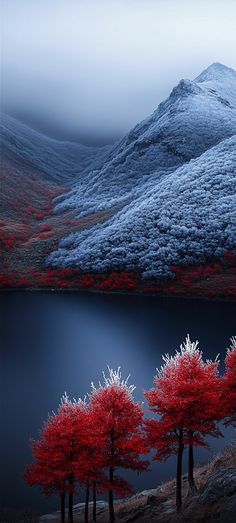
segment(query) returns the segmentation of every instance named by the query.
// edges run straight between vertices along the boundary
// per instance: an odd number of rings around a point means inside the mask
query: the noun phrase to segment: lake
[[[144,401],[142,390],[151,387],[156,367],[161,366],[161,354],[174,352],[189,332],[192,339],[198,339],[205,357],[214,357],[219,352],[223,358],[231,336],[236,334],[235,322],[236,304],[232,302],[158,298],[150,296],[105,295],[78,293],[9,292],[1,294],[1,388],[1,505],[22,508],[31,507],[36,510],[47,511],[58,507],[55,499],[45,499],[37,489],[25,486],[21,476],[26,464],[32,461],[28,438],[37,437],[38,431],[49,412],[56,408],[64,391],[75,397],[83,396],[89,391],[91,381],[98,382],[107,365],[114,368],[121,366],[123,376],[131,374],[130,382],[136,385],[135,398]],[[152,470],[138,477],[134,474],[124,473],[125,477],[131,481],[135,490],[154,487],[174,474],[174,458],[162,464],[156,463],[151,465]],[[201,450],[196,452],[196,462],[205,461],[216,451],[232,439],[233,429],[226,429],[224,440],[211,440],[211,452]]]

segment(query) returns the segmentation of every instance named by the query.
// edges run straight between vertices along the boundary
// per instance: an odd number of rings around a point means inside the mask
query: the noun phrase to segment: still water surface
[[[13,506],[17,508],[32,507],[37,510],[47,511],[56,507],[55,499],[45,500],[36,488],[30,488],[24,485],[21,475],[26,463],[30,462],[29,437],[37,437],[38,431],[50,411],[55,410],[64,391],[75,397],[85,395],[89,390],[91,381],[97,382],[107,365],[115,368],[120,365],[124,376],[131,373],[131,382],[136,384],[135,398],[143,400],[142,390],[151,386],[156,367],[160,366],[162,353],[173,353],[188,333],[194,339],[198,339],[206,357],[214,357],[219,352],[222,358],[231,336],[236,334],[236,304],[228,302],[215,302],[144,297],[67,293],[13,293],[2,293],[0,297],[2,307],[0,340],[1,344],[1,495],[1,506]],[[135,489],[151,488],[174,474],[174,458],[162,464],[153,463],[151,471],[138,477],[132,474],[126,474],[126,478],[131,480]],[[232,429],[227,429],[224,440],[211,440],[213,452],[231,440],[233,433]],[[210,459],[211,453],[202,450],[197,452],[197,462]]]

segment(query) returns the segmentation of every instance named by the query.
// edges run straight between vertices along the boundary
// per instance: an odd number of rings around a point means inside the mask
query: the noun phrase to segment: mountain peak
[[[173,89],[170,95],[171,100],[176,98],[187,96],[190,94],[198,94],[202,91],[200,87],[196,85],[196,83],[190,80],[186,79],[182,79]]]
[[[228,67],[223,64],[216,62],[214,63],[213,63],[204,70],[202,72],[195,80],[195,82],[199,83],[207,81],[216,80],[222,80],[229,77],[236,80],[236,71],[233,69]]]

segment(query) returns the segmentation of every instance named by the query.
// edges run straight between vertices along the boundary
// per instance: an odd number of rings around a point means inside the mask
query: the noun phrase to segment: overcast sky
[[[55,136],[86,141],[109,141],[123,134],[157,107],[158,103],[167,96],[174,85],[182,78],[193,78],[211,63],[217,61],[236,69],[236,0],[39,0],[0,0],[3,12],[2,95],[2,109]]]

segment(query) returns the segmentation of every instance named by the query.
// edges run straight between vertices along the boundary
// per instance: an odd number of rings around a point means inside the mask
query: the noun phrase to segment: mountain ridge
[[[201,155],[204,151],[236,133],[236,109],[222,97],[223,92],[221,80],[220,93],[212,93],[203,83],[199,84],[194,80],[181,80],[178,85],[174,88],[167,99],[163,101],[153,113],[137,125],[123,138],[113,146],[103,164],[101,169],[91,172],[75,185],[72,192],[60,198],[56,210],[60,212],[66,209],[73,208],[82,216],[92,213],[99,209],[103,209],[123,201],[136,198],[140,187],[154,184],[164,176],[186,162]],[[225,89],[228,94],[228,81]],[[236,91],[236,75],[235,77],[235,93]]]
[[[210,264],[210,272],[216,274],[211,282],[219,281],[219,271],[228,271],[219,294],[235,295],[233,280],[236,245],[236,108],[232,103],[236,90],[236,73],[222,64],[212,64],[194,80],[182,79],[155,111],[112,146],[94,151],[78,144],[63,143],[51,140],[6,117],[3,138],[4,161],[6,202],[3,208],[7,221],[1,224],[4,245],[16,245],[18,264],[24,248],[28,256],[24,260],[24,271],[31,258],[43,272],[42,278],[37,277],[37,283],[59,281],[61,276],[72,270],[68,283],[63,281],[63,286],[71,285],[73,278],[92,287],[93,278],[86,280],[76,272],[108,275],[112,272],[130,274],[131,280],[139,277],[137,291],[161,281],[174,281],[177,269]],[[24,199],[33,197],[35,191],[35,206],[27,205],[24,212]],[[109,288],[109,279],[101,286],[95,276],[97,288]],[[12,267],[11,256],[7,253],[6,266]],[[25,270],[25,280],[30,281],[30,277]],[[218,258],[219,268],[212,267]],[[53,278],[49,272],[53,266]],[[21,191],[18,198],[18,186]],[[15,234],[13,228],[20,232]]]

